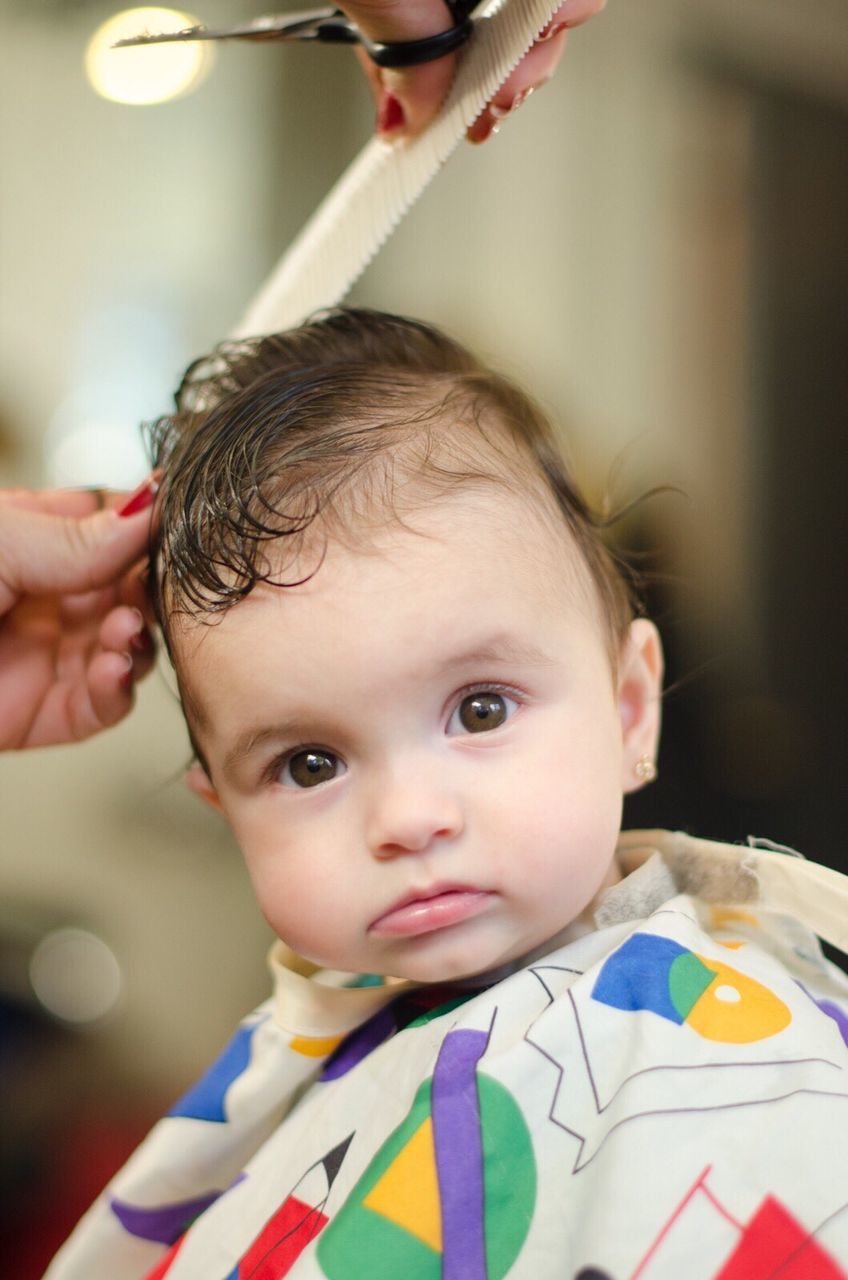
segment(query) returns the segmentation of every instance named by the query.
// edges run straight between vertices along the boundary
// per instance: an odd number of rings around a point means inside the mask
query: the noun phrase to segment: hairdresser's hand
[[[146,604],[137,569],[147,544],[152,490],[135,498],[136,513],[120,517],[116,511],[127,503],[127,495],[77,491],[33,492],[19,490],[0,493],[0,749],[16,749],[81,740],[121,719],[132,706],[134,682],[152,668],[153,642],[142,612]]]
[[[450,86],[456,66],[457,54],[407,69],[378,69],[361,49],[357,55],[368,79],[377,103],[378,131],[387,138],[418,133],[436,113]],[[551,78],[563,52],[569,28],[577,26],[603,9],[607,0],[564,0],[543,33],[469,130],[467,136],[473,142],[485,141],[503,118],[522,103],[530,92]],[[414,40],[437,34],[454,24],[445,0],[341,0],[339,5],[366,35],[380,41]]]

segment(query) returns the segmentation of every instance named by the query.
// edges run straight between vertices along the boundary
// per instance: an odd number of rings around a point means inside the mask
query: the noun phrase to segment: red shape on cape
[[[161,1280],[166,1275],[185,1240],[186,1237],[184,1233],[168,1250],[163,1257],[150,1272],[146,1275],[145,1280]]]
[[[239,1264],[238,1271],[239,1280],[279,1280],[286,1275],[303,1250],[319,1233],[330,1219],[318,1209],[301,1201],[296,1196],[289,1196],[267,1223]]]
[[[815,1239],[791,1215],[774,1197],[765,1198],[745,1229],[739,1243],[714,1280],[767,1280],[779,1274],[781,1280],[848,1280],[848,1276]]]

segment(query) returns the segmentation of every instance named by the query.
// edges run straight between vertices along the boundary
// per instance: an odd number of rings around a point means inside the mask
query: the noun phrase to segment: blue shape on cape
[[[597,1001],[622,1010],[634,1011],[649,1010],[677,1024],[683,1023],[683,1018],[671,1001],[668,981],[671,964],[687,950],[669,938],[639,933],[635,933],[604,963],[591,995]]]
[[[193,1085],[168,1113],[169,1116],[178,1116],[218,1123],[226,1123],[228,1119],[225,1109],[226,1091],[248,1066],[250,1061],[252,1037],[259,1023],[239,1027],[221,1054],[198,1082]]]

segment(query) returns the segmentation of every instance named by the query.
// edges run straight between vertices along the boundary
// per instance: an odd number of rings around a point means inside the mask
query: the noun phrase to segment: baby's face
[[[362,551],[331,542],[314,578],[286,590],[261,586],[211,627],[193,624],[177,635],[177,660],[203,716],[196,729],[218,800],[239,842],[262,910],[277,934],[303,956],[326,967],[439,982],[486,972],[535,951],[581,914],[602,887],[611,882],[623,792],[638,785],[632,768],[640,754],[654,752],[658,715],[659,652],[653,627],[637,621],[613,674],[604,627],[587,572],[567,535],[535,512],[531,500],[488,489],[476,494],[462,491],[413,516],[414,532],[391,524]]]

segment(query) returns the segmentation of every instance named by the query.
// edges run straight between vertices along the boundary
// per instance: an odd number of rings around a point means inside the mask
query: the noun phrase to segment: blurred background
[[[573,34],[561,71],[486,146],[457,153],[356,287],[351,300],[433,319],[535,391],[562,426],[577,471],[594,500],[623,504],[655,484],[676,490],[637,506],[615,535],[647,577],[646,598],[668,645],[669,681],[659,782],[629,804],[626,824],[674,826],[729,840],[764,834],[847,871],[843,829],[847,749],[845,421],[848,354],[848,27],[843,0],[612,1],[604,14]],[[154,105],[119,104],[96,93],[84,60],[93,35],[120,7],[98,0],[0,0],[0,485],[135,484],[147,471],[138,424],[166,410],[183,367],[228,332],[282,250],[370,133],[374,111],[353,59],[343,49],[226,45],[189,72],[183,95]],[[146,681],[129,722],[84,746],[5,758],[0,765],[0,1253],[3,1273],[34,1280],[77,1216],[148,1125],[220,1048],[235,1020],[266,995],[264,956],[269,940],[228,832],[184,790],[189,747],[165,671]],[[211,25],[256,16],[269,8],[246,0],[205,0],[193,15]]]

